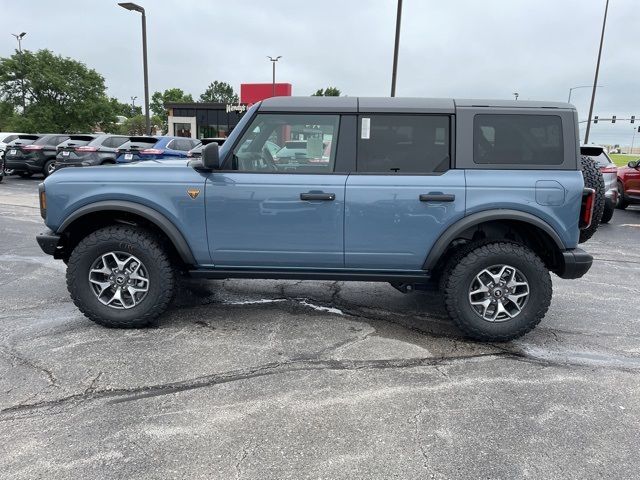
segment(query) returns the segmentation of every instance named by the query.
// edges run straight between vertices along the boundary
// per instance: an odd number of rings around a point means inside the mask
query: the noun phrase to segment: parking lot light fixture
[[[143,54],[144,87],[145,101],[145,112],[146,130],[147,136],[151,134],[149,103],[148,72],[147,49],[146,22],[146,16],[144,8],[134,3],[128,2],[124,2],[122,3],[118,3],[118,5],[130,11],[133,11],[141,13],[142,21],[142,32]]]
[[[18,43],[18,49],[20,60],[20,65],[22,71],[23,68],[23,63],[21,43],[22,38],[28,33],[22,32],[19,34],[10,34],[15,37]],[[26,101],[25,100],[24,77],[24,73],[25,72],[21,71],[21,84],[22,104],[23,113],[24,113]]]
[[[272,96],[275,96],[275,75],[276,63],[282,56],[273,57],[269,56],[266,57],[272,62]]]

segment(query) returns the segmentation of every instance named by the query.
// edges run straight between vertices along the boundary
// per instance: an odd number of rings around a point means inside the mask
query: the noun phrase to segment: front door
[[[463,170],[450,170],[450,140],[451,118],[446,115],[395,115],[371,114],[360,116],[357,161],[357,171],[348,177],[346,193],[345,232],[345,266],[349,268],[383,270],[421,270],[429,250],[447,227],[465,215],[465,176]]]
[[[238,267],[251,268],[343,268],[344,206],[346,174],[334,174],[339,115],[258,114],[233,150],[233,160],[230,169],[210,174],[206,186],[206,211],[209,248],[215,266],[222,268]]]

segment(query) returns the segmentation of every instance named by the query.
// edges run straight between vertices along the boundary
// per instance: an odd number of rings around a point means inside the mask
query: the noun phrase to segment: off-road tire
[[[591,188],[595,190],[595,200],[591,225],[586,229],[580,230],[579,243],[583,243],[590,239],[595,233],[600,225],[604,209],[605,199],[605,186],[602,174],[596,163],[591,157],[585,156],[581,156],[581,167],[584,180],[584,184],[585,188]]]
[[[466,336],[480,341],[503,342],[519,337],[530,331],[542,320],[550,305],[552,294],[552,284],[549,272],[540,258],[531,250],[523,245],[506,241],[485,244],[471,249],[446,273],[442,283],[446,309],[450,317],[456,325]],[[513,318],[502,322],[490,322],[481,317],[472,307],[469,300],[469,289],[476,275],[484,269],[495,265],[509,265],[516,268],[525,275],[529,284],[529,297],[521,312]]]
[[[623,182],[618,181],[617,183],[618,193],[618,200],[616,206],[617,209],[625,210],[629,205],[629,202],[625,199],[624,194],[624,187],[622,183]]]
[[[151,232],[137,227],[114,225],[97,230],[81,240],[71,253],[67,268],[67,287],[74,303],[85,316],[96,323],[110,328],[141,328],[149,325],[166,310],[173,296],[176,282],[176,274],[168,253],[162,242]],[[129,309],[115,309],[100,303],[93,291],[88,280],[90,267],[98,257],[110,251],[120,251],[129,253],[140,259],[147,269],[149,278],[149,291],[139,304]]]
[[[603,213],[601,220],[601,224],[605,224],[610,222],[613,217],[614,212],[615,210],[615,206],[613,202],[609,199],[605,200],[605,205]]]

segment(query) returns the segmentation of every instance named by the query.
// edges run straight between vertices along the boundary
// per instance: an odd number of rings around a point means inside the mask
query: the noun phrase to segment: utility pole
[[[137,98],[137,96],[131,96],[131,113],[132,117],[135,116],[135,101]]]
[[[272,62],[272,97],[275,97],[275,93],[276,73],[276,63],[282,56],[273,57],[269,56],[266,57]]]
[[[402,4],[402,0],[398,0],[397,7],[396,27],[395,38],[394,52],[392,72],[391,97],[395,97],[396,90],[397,72],[398,57],[399,51],[400,32],[401,26]]]
[[[28,33],[24,32],[18,34],[10,34],[15,37],[18,43],[18,49],[20,61],[21,79],[21,85],[22,105],[23,113],[24,115],[26,104],[25,98],[24,77],[24,71],[23,54],[21,46],[21,41],[23,37]]]
[[[600,65],[603,43],[605,31],[609,0],[606,0],[605,10],[603,20],[602,30],[601,35],[594,79],[591,99],[588,118],[587,126],[586,128],[584,144],[588,144],[590,130],[597,85]]]

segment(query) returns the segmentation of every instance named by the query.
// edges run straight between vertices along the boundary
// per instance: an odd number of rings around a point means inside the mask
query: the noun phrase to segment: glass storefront
[[[172,109],[172,116],[177,117],[195,117],[196,123],[196,131],[192,133],[190,124],[178,123],[174,124],[174,135],[181,136],[192,136],[193,133],[198,138],[226,138],[237,124],[241,118],[244,112],[229,111],[226,104],[205,103],[201,104],[168,104],[167,107]]]

